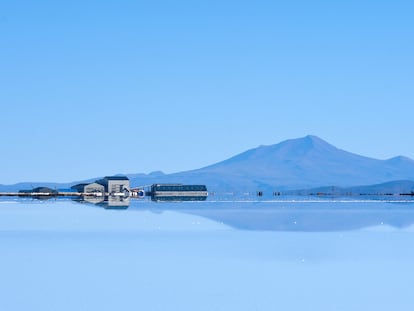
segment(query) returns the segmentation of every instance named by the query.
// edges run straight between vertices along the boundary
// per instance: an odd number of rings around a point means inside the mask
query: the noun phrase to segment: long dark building
[[[208,194],[206,185],[194,185],[172,184],[153,184],[151,187],[151,199],[154,201],[203,201],[207,199]]]

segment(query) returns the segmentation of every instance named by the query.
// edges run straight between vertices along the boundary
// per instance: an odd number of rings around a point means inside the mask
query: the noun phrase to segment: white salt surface
[[[307,232],[303,231],[241,230],[222,222],[182,211],[182,207],[192,209],[195,205],[169,205],[165,208],[150,203],[124,210],[107,210],[100,207],[69,202],[44,202],[20,201],[0,203],[0,310],[180,310],[414,310],[412,287],[414,276],[414,234],[412,227],[396,228],[386,224],[345,231]],[[211,208],[213,214],[215,206],[206,204],[202,208]]]

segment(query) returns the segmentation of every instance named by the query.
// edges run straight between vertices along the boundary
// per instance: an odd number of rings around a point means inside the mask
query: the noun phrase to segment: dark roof
[[[107,189],[109,181],[129,181],[128,177],[124,176],[105,176],[104,178],[97,180],[96,179],[96,183],[100,184],[106,187]]]
[[[105,176],[104,179],[111,180],[128,180],[130,179],[126,176]]]

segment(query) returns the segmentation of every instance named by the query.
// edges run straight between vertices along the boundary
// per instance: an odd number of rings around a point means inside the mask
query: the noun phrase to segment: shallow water
[[[154,203],[144,200],[132,202],[127,210],[115,210],[65,200],[61,201],[11,200],[0,200],[0,310],[391,310],[412,310],[414,306],[412,296],[414,249],[414,204],[401,202],[357,201],[300,201],[295,200],[268,202],[210,202]]]

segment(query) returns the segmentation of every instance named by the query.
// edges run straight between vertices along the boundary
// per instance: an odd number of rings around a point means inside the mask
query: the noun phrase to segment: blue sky
[[[414,1],[112,1],[39,1],[4,1],[0,3],[0,90],[2,147],[0,167],[0,183],[7,184],[23,181],[50,181],[65,182],[118,173],[134,173],[161,170],[167,173],[197,168],[223,160],[247,149],[309,134],[317,135],[340,148],[367,156],[383,159],[398,155],[414,158],[414,146],[410,140],[413,131],[414,95]]]

